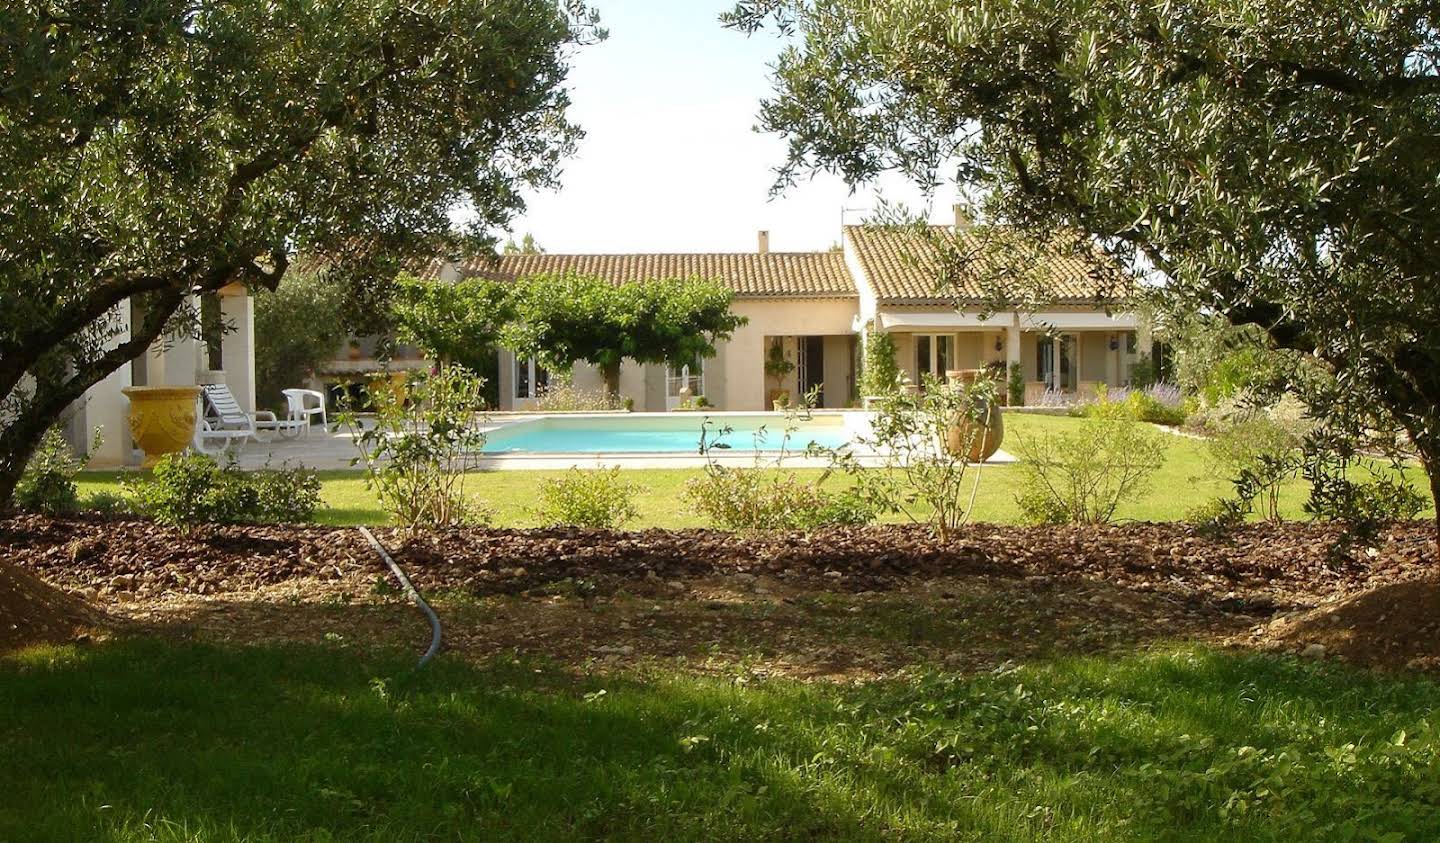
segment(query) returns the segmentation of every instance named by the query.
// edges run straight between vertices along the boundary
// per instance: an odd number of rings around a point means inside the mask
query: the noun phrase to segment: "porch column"
[[[1148,323],[1142,323],[1137,329],[1137,357],[1149,358],[1152,352],[1153,344],[1153,335],[1150,327]]]
[[[1048,357],[1049,363],[1048,377],[1045,383],[1046,389],[1059,391],[1062,385],[1062,380],[1060,366],[1060,358],[1063,341],[1063,334],[1054,334],[1049,343]]]
[[[239,284],[230,284],[218,292],[221,317],[228,330],[221,336],[221,359],[225,380],[240,407],[248,414],[256,410],[256,389],[254,355],[254,316],[253,299],[246,288]],[[301,387],[297,382],[285,387]]]
[[[1022,355],[1021,344],[1021,330],[1018,324],[1018,315],[1013,318],[1011,325],[1005,328],[1006,350],[1006,373],[1007,377],[1011,366],[1020,363]]]
[[[147,384],[154,386],[182,386],[195,385],[200,372],[205,369],[203,358],[205,345],[192,336],[183,335],[174,338],[167,346],[166,338],[157,339],[146,352],[147,368]],[[200,305],[198,297],[192,294],[187,297],[187,304],[198,312]]]

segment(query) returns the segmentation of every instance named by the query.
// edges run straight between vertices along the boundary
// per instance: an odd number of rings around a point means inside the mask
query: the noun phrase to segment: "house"
[[[816,388],[824,409],[857,405],[861,349],[866,335],[877,330],[893,336],[898,367],[911,382],[921,383],[926,375],[944,379],[947,372],[1020,364],[1029,403],[1050,391],[1085,396],[1101,384],[1127,384],[1132,366],[1151,349],[1134,313],[1112,312],[1120,303],[1096,301],[1084,261],[1055,255],[1047,264],[1051,289],[1044,310],[984,313],[980,293],[961,284],[954,294],[938,294],[935,267],[926,261],[924,239],[892,229],[846,225],[838,251],[781,253],[768,250],[768,232],[760,232],[755,253],[519,254],[436,266],[434,276],[451,281],[475,275],[507,282],[534,274],[572,272],[596,276],[617,284],[654,278],[697,277],[716,279],[734,292],[733,312],[749,319],[729,340],[718,343],[716,357],[676,366],[624,364],[619,391],[640,411],[663,411],[679,405],[684,388],[724,410],[766,410],[776,388],[796,397]],[[499,371],[501,410],[525,410],[543,393],[551,376],[535,363],[502,350]],[[765,358],[775,343],[794,367],[778,382],[766,375]],[[577,365],[571,381],[580,389],[599,390],[603,380],[596,369]]]
[[[897,366],[910,381],[996,365],[1020,364],[1029,404],[1050,391],[1082,396],[1101,384],[1127,384],[1132,366],[1151,350],[1149,340],[1134,315],[1094,299],[1083,262],[1056,257],[1050,263],[1051,303],[1041,310],[983,314],[977,292],[959,283],[958,296],[936,294],[936,275],[916,238],[894,230],[846,226],[837,250],[799,253],[771,252],[765,231],[751,253],[554,255],[524,254],[435,266],[435,275],[444,281],[475,275],[510,281],[537,273],[573,271],[620,283],[667,277],[715,278],[734,291],[733,311],[749,320],[728,340],[717,344],[717,356],[676,366],[625,364],[619,387],[639,411],[661,411],[677,407],[685,390],[728,410],[766,410],[776,388],[794,397],[816,389],[822,408],[841,408],[857,404],[861,350],[867,334],[884,331],[894,339]],[[120,390],[127,386],[226,383],[247,413],[256,410],[253,299],[244,285],[234,284],[191,303],[226,325],[201,339],[179,338],[160,343],[89,390],[65,415],[69,440],[82,447],[98,426],[104,442],[91,463],[96,468],[138,464],[128,429],[129,403]],[[362,342],[322,369],[320,384],[348,384],[375,374],[429,365],[410,349],[400,348],[393,359],[382,364]],[[533,362],[502,351],[498,378],[501,409],[525,410],[543,394],[551,376]],[[766,375],[766,357],[774,345],[794,367],[778,381]],[[596,369],[581,366],[572,375],[577,388],[599,390],[603,381]],[[136,315],[123,305],[115,315],[123,331]]]

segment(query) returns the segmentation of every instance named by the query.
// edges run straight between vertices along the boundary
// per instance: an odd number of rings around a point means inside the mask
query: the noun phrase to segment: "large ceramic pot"
[[[953,454],[960,454],[968,445],[968,457],[971,462],[984,462],[998,451],[1003,440],[1004,432],[1002,412],[997,404],[987,401],[980,401],[981,406],[975,415],[980,421],[974,421],[965,414],[957,413],[946,433],[946,449]]]
[[[201,389],[197,386],[134,386],[121,389],[130,402],[130,424],[133,438],[146,454],[144,466],[151,467],[164,455],[183,451],[191,442],[195,433],[197,399]]]

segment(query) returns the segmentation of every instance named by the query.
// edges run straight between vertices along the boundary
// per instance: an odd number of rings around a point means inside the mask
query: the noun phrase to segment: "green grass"
[[[479,668],[445,656],[419,674],[409,673],[410,655],[366,655],[342,648],[233,648],[123,639],[85,648],[38,649],[0,660],[0,840],[59,841],[779,840],[1432,840],[1440,838],[1440,685],[1418,678],[1386,678],[1314,663],[1193,648],[1163,649],[1121,657],[1070,659],[972,678],[935,673],[860,686],[696,676],[655,668],[636,675],[579,678],[545,665],[502,662]]]
[[[1151,490],[1140,500],[1123,505],[1117,514],[1120,519],[1163,521],[1183,519],[1191,509],[1212,498],[1232,492],[1228,479],[1214,474],[1204,441],[1168,435],[1166,461],[1153,479]],[[538,522],[533,511],[540,481],[563,473],[552,471],[497,471],[474,475],[467,480],[466,491],[484,501],[494,513],[496,526],[533,526]],[[626,476],[644,488],[637,504],[641,517],[631,526],[673,528],[705,526],[704,520],[689,509],[682,496],[683,485],[699,469],[626,471]],[[342,526],[384,523],[388,519],[358,473],[349,471],[322,472],[325,508],[318,517],[324,523]],[[982,467],[974,520],[998,523],[1017,523],[1021,516],[1015,500],[1019,482],[1018,467],[1001,465]],[[1007,439],[1048,430],[1059,432],[1073,428],[1079,421],[1073,418],[1010,413],[1005,418]],[[1297,478],[1286,485],[1281,501],[1284,516],[1297,519],[1305,517],[1301,507],[1308,494],[1308,484]],[[88,472],[80,476],[79,485],[82,496],[103,490],[116,492],[123,474],[114,472]],[[801,477],[819,478],[820,470],[796,470]]]

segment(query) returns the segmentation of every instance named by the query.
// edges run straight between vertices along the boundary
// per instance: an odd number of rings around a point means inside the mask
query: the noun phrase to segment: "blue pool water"
[[[702,424],[707,416],[688,414],[652,415],[553,417],[507,425],[489,433],[484,451],[488,453],[539,454],[620,453],[698,454]],[[712,421],[709,436],[712,442],[723,427],[729,426],[732,431],[719,437],[720,441],[730,446],[728,453],[773,452],[780,450],[787,423],[781,417],[727,416],[717,414],[709,417]],[[799,423],[783,447],[790,452],[803,452],[810,443],[833,448],[851,441],[852,433],[839,417],[825,417]]]

